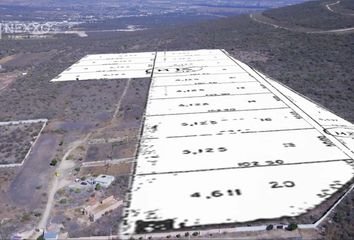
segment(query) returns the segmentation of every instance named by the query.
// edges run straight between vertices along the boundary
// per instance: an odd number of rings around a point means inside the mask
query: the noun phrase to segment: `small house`
[[[46,240],[58,240],[59,238],[59,234],[56,232],[44,232],[43,238]]]
[[[98,184],[105,188],[108,188],[112,183],[115,179],[115,177],[114,176],[106,175],[99,175],[96,179],[95,177],[94,183],[97,184]]]
[[[90,220],[94,222],[100,218],[105,214],[116,209],[123,204],[123,201],[121,200],[117,200],[112,196],[109,197],[99,202],[92,205],[88,206],[85,208],[84,209],[84,214],[88,215],[90,219]]]

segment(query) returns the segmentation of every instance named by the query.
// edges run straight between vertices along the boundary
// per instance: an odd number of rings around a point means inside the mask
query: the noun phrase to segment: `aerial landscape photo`
[[[138,0],[120,1],[116,0],[0,0],[0,240],[42,240],[69,239],[73,240],[154,239],[347,240],[354,238],[354,0],[349,0]]]

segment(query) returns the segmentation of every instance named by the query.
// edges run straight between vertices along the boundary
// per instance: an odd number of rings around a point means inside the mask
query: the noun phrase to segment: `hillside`
[[[174,50],[212,48],[223,48],[239,59],[268,75],[284,83],[297,91],[318,102],[349,121],[354,122],[354,33],[350,31],[342,32],[310,33],[293,27],[299,27],[321,30],[354,27],[354,16],[348,15],[352,1],[346,0],[333,12],[325,8],[324,1],[316,1],[294,6],[267,11],[262,15],[276,22],[282,22],[287,27],[277,27],[267,22],[257,21],[246,15],[226,18],[190,25],[185,24],[171,28],[167,27],[139,32],[121,33],[89,33],[88,38],[80,38],[74,35],[57,35],[52,38],[37,40],[8,40],[4,39],[0,41],[0,59],[10,55],[13,60],[8,65],[3,64],[8,74],[17,70],[29,72],[26,76],[22,76],[0,91],[0,120],[42,118],[78,123],[87,126],[86,130],[98,122],[97,114],[101,111],[111,111],[108,106],[114,105],[119,84],[111,81],[75,83],[71,85],[60,84],[56,85],[49,83],[51,79],[82,57],[91,53],[129,52],[162,50]],[[326,239],[354,239],[354,216],[353,205],[354,193],[352,193],[333,216],[333,221],[324,226]],[[24,53],[28,57],[28,61],[20,60]]]
[[[91,33],[88,38],[80,38],[68,35],[60,35],[53,39],[41,40],[27,40],[25,44],[20,44],[22,41],[4,40],[0,42],[2,56],[9,55],[19,52],[46,52],[53,49],[61,50],[56,57],[42,65],[26,77],[35,79],[39,82],[43,82],[44,86],[48,85],[47,81],[75,61],[86,54],[93,53],[120,52],[185,49],[212,48],[224,48],[242,60],[329,108],[341,116],[353,122],[354,118],[354,99],[353,90],[354,84],[352,63],[354,62],[354,39],[352,33],[340,34],[310,34],[276,28],[253,20],[247,15],[243,15],[192,25],[185,25],[173,28],[163,28],[145,31],[128,33]],[[0,95],[0,103],[6,110],[9,106],[8,102],[22,87],[26,92],[31,81],[19,81],[14,84],[15,93],[9,89]],[[21,116],[24,103],[29,104],[25,101],[12,102],[17,106],[11,109],[11,114],[7,111],[2,112],[0,118],[5,118]],[[37,106],[25,106],[34,115],[45,115],[47,104]],[[39,94],[42,88],[31,89]],[[50,93],[44,92],[44,96]],[[327,25],[323,24],[323,29]]]
[[[314,1],[294,6],[270,10],[265,12],[264,15],[268,17],[277,21],[289,24],[291,26],[298,26],[310,28],[315,28],[325,30],[340,28],[347,28],[354,27],[354,21],[353,16],[345,14],[341,14],[335,11],[337,5],[341,5],[345,8],[353,7],[353,1],[349,0],[342,0],[339,4],[331,5],[336,1]]]

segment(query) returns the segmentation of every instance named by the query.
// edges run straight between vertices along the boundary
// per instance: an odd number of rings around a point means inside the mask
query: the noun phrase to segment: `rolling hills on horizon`
[[[59,84],[55,85],[48,82],[87,54],[184,50],[201,49],[225,49],[234,57],[241,60],[255,69],[277,80],[327,108],[341,117],[354,123],[354,11],[352,7],[353,0],[312,1],[292,6],[268,10],[261,13],[244,14],[199,22],[185,22],[173,25],[163,24],[163,20],[150,29],[133,32],[111,32],[107,31],[87,32],[87,37],[80,37],[74,34],[55,34],[38,39],[30,38],[16,39],[3,37],[0,41],[0,62],[2,66],[0,78],[6,75],[4,88],[0,84],[0,121],[7,121],[15,119],[25,119],[46,118],[55,123],[45,133],[56,134],[66,141],[77,139],[71,135],[66,136],[73,133],[82,134],[107,122],[107,114],[115,111],[117,97],[124,88],[122,84],[114,81],[86,82],[76,82],[71,85]],[[354,193],[350,193],[314,235],[318,239],[354,239]],[[0,201],[5,205],[1,209],[13,208],[17,215],[0,227],[0,235],[2,230],[16,231],[35,227],[38,217],[25,205],[15,204],[6,194],[7,188],[12,189],[9,183],[5,188],[0,188]],[[78,226],[74,219],[62,217],[55,221],[65,221],[65,226],[72,227],[70,236],[77,237],[88,236],[92,234],[108,235],[112,229],[100,228],[100,224],[111,223],[107,221],[99,222],[94,226],[74,229]],[[139,102],[132,104],[124,103],[129,116],[135,116],[135,112],[142,112],[141,104],[145,92],[148,88],[147,82],[140,81],[128,89],[132,96],[139,96]],[[26,189],[32,193],[36,191],[37,196],[46,196],[33,184]],[[0,171],[0,180],[7,184],[12,177]],[[7,218],[10,212],[0,210],[0,219]],[[94,29],[103,29],[104,25],[99,22],[94,25]],[[119,213],[111,225],[115,226],[121,219]],[[39,201],[32,201],[32,205],[44,203],[44,197]],[[58,203],[61,212],[67,205]],[[11,3],[23,3],[28,1],[15,0]],[[119,192],[127,190],[125,184]],[[43,206],[39,207],[35,210],[40,212]],[[129,129],[131,125],[127,123],[125,128]],[[20,216],[31,216],[26,219]],[[64,126],[63,130],[57,126]]]
[[[87,22],[88,21],[110,19],[125,17],[158,16],[170,14],[177,14],[182,16],[186,14],[198,16],[198,15],[218,17],[252,12],[300,3],[307,0],[251,0],[247,1],[241,0],[221,0],[216,2],[211,0],[201,0],[191,1],[183,0],[179,1],[169,0],[164,1],[144,0],[119,1],[113,0],[96,1],[92,0],[85,1],[85,0],[67,0],[63,1],[53,0],[28,1],[24,0],[4,0],[0,2],[0,20],[59,20]],[[18,14],[11,14],[15,12]]]

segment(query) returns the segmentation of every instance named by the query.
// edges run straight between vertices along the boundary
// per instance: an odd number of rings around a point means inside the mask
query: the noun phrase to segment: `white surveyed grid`
[[[144,124],[127,211],[127,215],[121,229],[123,238],[138,233],[170,230],[203,225],[212,225],[300,215],[317,206],[353,177],[352,158],[351,150],[335,134],[328,134],[327,126],[322,125],[315,117],[337,119],[338,123],[346,123],[349,130],[352,125],[336,116],[323,114],[311,116],[313,108],[306,106],[314,103],[301,102],[303,98],[281,86],[231,57],[223,50],[198,50],[200,51],[157,52]]]
[[[257,72],[245,64],[233,58],[224,50],[194,50],[182,51],[88,55],[59,75],[53,82],[81,80],[92,80],[152,77],[144,124],[130,192],[128,198],[124,223],[121,228],[121,236],[125,238],[135,234],[170,230],[205,225],[214,225],[284,217],[293,217],[307,212],[322,203],[353,177],[354,137],[354,128],[352,124],[274,80]]]
[[[67,69],[51,81],[54,82],[77,81],[88,80],[105,80],[114,79],[137,78],[145,78],[151,76],[151,72],[156,54],[154,51],[149,53],[138,53],[116,54],[102,54],[88,55]]]

